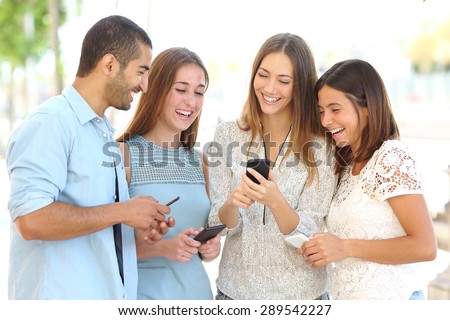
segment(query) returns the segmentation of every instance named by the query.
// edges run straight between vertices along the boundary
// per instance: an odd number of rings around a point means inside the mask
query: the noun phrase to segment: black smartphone
[[[196,236],[193,239],[202,243],[202,244],[208,242],[206,241],[218,235],[226,226],[225,224],[221,224],[223,225],[211,226],[213,227],[208,227],[204,229]]]
[[[252,159],[247,161],[247,168],[252,168],[258,172],[260,174],[266,179],[268,179],[269,170],[270,166],[270,161],[267,159]],[[260,184],[258,180],[252,175],[247,171],[246,170],[246,175],[254,182],[258,184]]]

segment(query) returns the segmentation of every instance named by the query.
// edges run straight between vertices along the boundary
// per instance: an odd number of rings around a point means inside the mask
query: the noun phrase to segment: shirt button
[[[106,133],[105,133],[103,133],[103,137],[105,137],[106,139],[107,135]]]
[[[125,299],[127,299],[127,294],[124,294],[123,297]]]

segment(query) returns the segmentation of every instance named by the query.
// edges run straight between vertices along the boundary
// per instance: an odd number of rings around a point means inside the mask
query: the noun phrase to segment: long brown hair
[[[391,139],[399,139],[400,135],[397,124],[391,109],[389,98],[382,79],[379,74],[372,65],[365,61],[357,59],[352,59],[338,62],[322,75],[316,84],[315,89],[316,98],[319,90],[326,85],[344,93],[348,99],[352,102],[358,115],[360,108],[367,108],[368,114],[368,119],[366,127],[362,130],[361,141],[357,150],[351,150],[350,146],[346,146],[341,148],[336,146],[335,150],[336,168],[336,173],[340,173],[344,168],[354,162],[359,162],[369,160],[377,149],[379,149],[384,141]],[[328,141],[334,143],[331,136],[327,135]]]
[[[277,52],[282,52],[288,56],[292,62],[294,71],[293,77],[294,81],[292,103],[292,119],[291,138],[292,146],[287,149],[283,159],[292,151],[295,153],[295,157],[299,160],[307,167],[308,175],[307,183],[310,184],[317,172],[316,161],[310,144],[315,136],[323,135],[323,131],[320,126],[319,117],[314,95],[314,85],[317,79],[316,67],[312,53],[306,42],[300,37],[296,35],[288,33],[279,33],[267,39],[259,50],[256,56],[253,64],[248,96],[243,108],[238,124],[241,130],[247,131],[251,131],[251,142],[253,142],[258,134],[261,138],[263,134],[260,122],[261,108],[254,89],[253,84],[256,75],[262,61],[267,55]]]
[[[204,73],[206,89],[209,83],[209,77],[206,69],[202,61],[197,54],[185,48],[179,47],[174,47],[161,52],[154,60],[151,66],[148,77],[149,83],[147,91],[141,95],[136,112],[133,118],[123,134],[116,139],[121,142],[134,136],[144,134],[155,126],[163,109],[168,94],[175,80],[176,75],[179,69],[185,65],[190,64],[198,65]],[[180,139],[184,146],[190,149],[194,146],[197,137],[200,119],[200,114],[189,127],[181,133]]]

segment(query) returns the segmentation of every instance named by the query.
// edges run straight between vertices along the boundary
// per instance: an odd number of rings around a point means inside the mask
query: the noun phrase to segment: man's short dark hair
[[[78,70],[76,76],[80,77],[84,77],[94,70],[97,64],[105,54],[112,54],[122,66],[126,67],[131,60],[138,58],[141,53],[138,44],[141,43],[148,45],[152,50],[152,43],[147,33],[135,23],[129,19],[125,17],[117,15],[113,15],[102,19],[92,26],[85,36],[83,42]]]

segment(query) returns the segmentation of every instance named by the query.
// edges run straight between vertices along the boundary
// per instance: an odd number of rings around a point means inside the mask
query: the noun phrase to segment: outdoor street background
[[[450,180],[447,171],[450,167],[450,13],[450,0],[312,0],[229,0],[225,1],[197,0],[60,0],[67,6],[67,22],[58,30],[65,72],[65,85],[72,83],[77,68],[82,40],[87,30],[99,19],[112,14],[126,15],[149,32],[154,46],[153,57],[169,47],[184,46],[199,54],[210,73],[210,85],[206,94],[202,113],[198,140],[201,146],[212,140],[217,123],[238,117],[247,94],[249,75],[256,52],[266,38],[280,32],[296,33],[308,42],[314,54],[319,75],[338,61],[351,58],[361,58],[371,63],[384,79],[403,140],[408,144],[422,174],[425,196],[433,218],[444,211],[444,206],[450,199]],[[53,56],[50,48],[40,62],[29,61],[24,69],[8,74],[8,61],[0,61],[0,301],[7,299],[7,280],[10,219],[7,204],[9,196],[9,184],[4,157],[6,142],[10,134],[9,128],[16,128],[27,114],[44,100],[55,94]],[[450,253],[439,249],[437,260],[423,264],[421,276],[424,287],[450,264]],[[411,49],[414,42],[421,58],[430,58],[431,53],[436,53],[433,62],[437,71],[418,73],[411,60]],[[135,97],[131,110],[126,112],[108,110],[108,116],[120,134],[132,115],[139,97]],[[13,98],[15,105],[13,121],[6,116],[8,110],[7,89],[10,82],[15,84]],[[438,224],[436,230],[440,240],[450,248],[450,225]],[[205,264],[214,290],[219,259]],[[447,32],[434,36],[439,27],[446,27]]]

